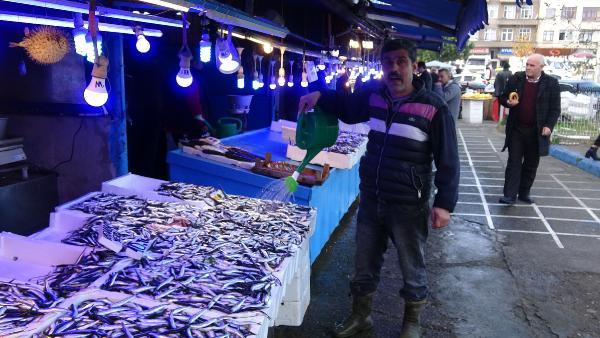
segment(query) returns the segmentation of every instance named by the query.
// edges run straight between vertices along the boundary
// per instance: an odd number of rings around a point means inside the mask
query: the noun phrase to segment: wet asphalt
[[[600,179],[550,157],[543,157],[532,193],[537,204],[533,206],[520,204],[510,207],[498,206],[507,154],[500,151],[504,136],[491,123],[478,126],[459,124],[459,149],[461,156],[461,182],[459,202],[448,228],[430,232],[427,251],[427,260],[430,285],[430,303],[423,316],[424,337],[600,337]],[[278,327],[270,330],[270,337],[328,337],[330,328],[348,313],[351,303],[348,284],[353,267],[356,208],[356,203],[342,221],[313,265],[311,273],[311,301],[301,327]],[[374,303],[374,330],[356,337],[399,337],[404,304],[398,294],[402,281],[395,250],[388,250],[379,288]]]

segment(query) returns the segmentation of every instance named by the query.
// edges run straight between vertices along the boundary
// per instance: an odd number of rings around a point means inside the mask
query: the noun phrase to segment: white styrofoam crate
[[[275,326],[285,325],[286,326],[300,326],[302,323],[307,309],[310,303],[310,291],[311,290],[307,289],[305,294],[301,297],[299,301],[283,301],[280,307],[279,314],[275,322]]]
[[[40,277],[52,272],[57,265],[76,263],[81,256],[92,249],[91,248],[74,246],[60,243],[54,243],[30,238],[10,233],[4,232],[0,234],[0,279],[7,280],[16,280],[28,282],[34,278]]]
[[[168,183],[167,181],[141,176],[130,173],[102,183],[102,192],[126,196],[131,196],[133,195],[139,198],[164,202],[169,202],[188,203],[204,210],[205,210],[210,206],[202,201],[183,201],[172,196],[168,196],[160,194],[156,191],[162,183]]]
[[[209,154],[205,153],[198,149],[192,147],[186,146],[182,146],[182,150],[184,153],[200,157],[205,158],[218,162],[235,166],[250,170],[255,166],[255,162],[248,162],[240,161],[228,158],[224,156]]]
[[[324,166],[325,164],[329,164],[331,168],[347,169],[351,168],[360,161],[360,159],[364,153],[361,146],[358,151],[350,154],[342,154],[331,152],[321,151],[309,162],[312,164]],[[303,161],[306,151],[294,145],[288,144],[287,147],[286,157],[296,161]]]
[[[301,261],[299,262],[297,271],[292,279],[286,288],[286,292],[283,298],[284,301],[299,301],[307,289],[310,290],[310,278],[311,274],[310,265],[310,259],[308,249],[300,258]]]

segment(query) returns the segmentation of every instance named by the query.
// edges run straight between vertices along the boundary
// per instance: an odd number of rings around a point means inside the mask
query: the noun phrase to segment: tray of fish
[[[59,295],[66,298],[85,289],[92,288],[103,283],[111,271],[118,270],[127,265],[132,264],[132,260],[107,250],[100,250],[90,252],[82,256],[76,263],[59,265],[51,272],[46,275],[33,279],[36,283],[47,285]]]
[[[140,299],[134,296],[98,290],[90,290],[73,296],[63,303],[63,309],[57,314],[48,315],[36,325],[34,329],[28,332],[29,336],[36,337],[76,336],[87,337],[243,337],[266,337],[266,331],[263,327],[264,321],[264,316],[256,315],[235,317],[227,316],[207,310],[201,310],[167,304],[144,299]]]
[[[64,299],[59,297],[52,289],[32,284],[13,281],[0,281],[0,336],[5,337],[13,335],[20,336],[46,315],[60,311],[57,307]]]
[[[56,267],[65,264],[69,264],[76,263],[80,257],[91,250],[90,248],[73,246],[60,243],[54,243],[37,240],[14,234],[5,232],[0,234],[0,278],[11,280],[18,280],[26,282],[52,272]]]
[[[182,200],[169,194],[163,194],[158,192],[161,185],[169,182],[156,179],[129,173],[129,174],[124,175],[102,183],[102,192],[128,196],[133,195],[138,198],[166,202],[179,202]],[[211,200],[208,199],[204,200],[199,200],[189,201],[189,203],[194,205],[199,208],[203,209],[207,209],[215,203]],[[210,188],[206,188],[207,192]]]
[[[365,135],[353,133],[341,132],[340,133],[336,142],[333,146],[324,149],[309,163],[323,166],[328,163],[331,167],[342,169],[347,169],[351,168],[358,163],[366,151],[366,147],[368,139]],[[291,159],[297,161],[302,161],[306,154],[306,150],[301,149],[295,145],[296,144],[292,141],[288,144],[286,156]]]

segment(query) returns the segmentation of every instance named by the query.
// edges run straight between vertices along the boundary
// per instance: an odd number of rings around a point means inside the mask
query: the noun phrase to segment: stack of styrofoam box
[[[299,260],[298,269],[291,282],[287,287],[285,296],[283,298],[279,314],[274,322],[276,326],[282,325],[291,326],[299,326],[303,323],[304,315],[310,302],[310,278],[311,272],[309,248],[308,242],[304,241],[303,247],[299,252]]]
[[[348,154],[341,154],[333,152],[321,151],[309,163],[323,166],[328,163],[332,168],[346,169],[350,169],[360,161],[360,159],[366,151],[367,141],[365,137],[365,141],[357,148],[355,152]],[[286,156],[291,159],[297,161],[302,161],[307,151],[295,146],[295,130],[287,127],[282,127],[282,138],[288,142]]]

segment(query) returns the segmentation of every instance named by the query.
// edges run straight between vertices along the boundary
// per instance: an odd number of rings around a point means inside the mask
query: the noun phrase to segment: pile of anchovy
[[[258,264],[232,264],[219,258],[197,256],[186,258],[166,258],[156,261],[143,260],[118,272],[112,273],[102,288],[106,290],[124,293],[148,296],[160,301],[167,301],[196,308],[203,308],[215,310],[228,314],[248,311],[261,310],[268,306],[270,290],[278,281]]]
[[[324,149],[323,151],[332,152],[347,155],[356,152],[361,145],[367,140],[367,136],[359,133],[340,132],[337,139],[336,143],[332,146]]]
[[[207,318],[205,309],[191,314],[189,308],[181,307],[176,309],[165,304],[152,307],[141,305],[133,301],[133,296],[117,302],[112,302],[108,299],[88,300],[77,305],[73,304],[70,308],[44,331],[43,335],[51,337],[65,336],[94,337],[229,337],[246,337],[253,334],[249,329],[248,325],[227,317],[215,318]]]
[[[53,272],[44,277],[49,287],[56,291],[61,297],[68,297],[75,293],[84,289],[104,275],[123,257],[107,250],[97,250],[81,257],[79,261],[73,264],[58,265]]]
[[[159,193],[188,201],[205,201],[209,208],[200,208],[192,204],[152,201],[109,194],[99,194],[71,208],[93,215],[82,228],[73,232],[63,242],[76,245],[100,247],[98,229],[105,235],[106,229],[110,229],[110,237],[121,242],[128,250],[139,246],[149,253],[138,262],[110,275],[101,288],[106,290],[138,295],[196,308],[212,309],[228,314],[249,311],[262,310],[269,305],[271,287],[280,282],[272,275],[285,259],[295,254],[310,230],[310,223],[314,215],[314,209],[289,203],[282,203],[229,195],[215,189],[180,183],[165,183],[158,189]],[[61,269],[84,272],[82,276],[68,278],[57,271],[51,281],[66,279],[64,290],[57,284],[58,293],[67,295],[91,282],[114,265],[106,263],[105,269],[99,270],[99,263],[82,261],[77,264],[90,264],[97,268],[71,267]]]
[[[46,313],[54,311],[55,306],[63,300],[48,287],[41,287],[36,285],[13,282],[0,282],[0,336],[2,336],[21,331],[30,323],[34,320],[42,316]]]

